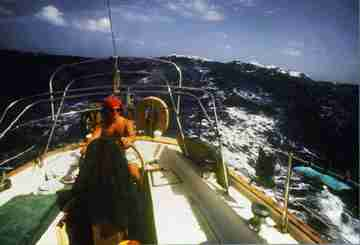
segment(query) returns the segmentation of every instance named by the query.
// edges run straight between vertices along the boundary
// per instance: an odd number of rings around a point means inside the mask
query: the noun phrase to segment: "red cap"
[[[120,109],[122,107],[122,103],[120,99],[115,96],[111,95],[109,96],[104,99],[103,106],[110,109]]]

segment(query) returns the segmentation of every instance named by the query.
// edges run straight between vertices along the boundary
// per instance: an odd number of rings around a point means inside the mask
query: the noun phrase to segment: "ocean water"
[[[333,242],[340,243],[349,243],[360,244],[360,221],[356,214],[357,207],[355,207],[353,202],[341,195],[334,193],[325,186],[312,179],[303,176],[297,173],[293,172],[290,189],[290,199],[289,210],[322,234],[328,239]],[[263,114],[253,114],[240,107],[227,107],[222,112],[222,116],[219,123],[223,144],[223,155],[228,164],[236,168],[238,173],[251,179],[256,177],[255,167],[258,154],[260,148],[266,148],[275,155],[276,153],[276,148],[270,138],[274,137],[278,138],[280,142],[287,137],[282,135],[275,121],[280,119],[270,117]],[[276,165],[274,178],[275,182],[275,186],[272,190],[259,186],[270,196],[282,205],[287,172],[287,158],[282,157]],[[308,148],[299,143],[290,141],[289,144],[295,145],[306,150],[310,155],[314,153]],[[202,137],[204,141],[212,142],[213,138],[205,133]],[[210,124],[206,122],[201,123],[210,128]]]

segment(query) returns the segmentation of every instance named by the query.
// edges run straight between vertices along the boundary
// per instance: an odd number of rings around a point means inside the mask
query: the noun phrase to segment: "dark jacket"
[[[84,160],[80,165],[80,170],[79,175],[73,187],[73,194],[78,197],[83,207],[87,210],[91,224],[111,224],[120,229],[126,229],[129,223],[130,207],[134,201],[131,189],[130,177],[127,164],[128,164],[124,151],[116,144],[115,140],[107,137],[101,137],[91,142],[88,146]]]

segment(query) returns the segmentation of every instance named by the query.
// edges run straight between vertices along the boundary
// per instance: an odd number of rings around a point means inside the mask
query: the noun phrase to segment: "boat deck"
[[[150,180],[152,184],[151,193],[153,198],[155,218],[158,232],[158,243],[177,243],[181,242],[192,243],[210,242],[213,243],[236,242],[259,243],[286,243],[297,244],[298,242],[288,234],[281,233],[275,226],[275,222],[269,216],[258,234],[248,228],[247,221],[253,217],[251,209],[251,201],[244,195],[232,186],[230,186],[228,195],[224,193],[222,188],[217,184],[215,178],[200,178],[198,169],[187,159],[182,156],[179,147],[175,146],[155,144],[157,143],[143,143],[141,151],[145,153],[150,161],[155,160],[161,170],[157,170],[152,173]]]
[[[275,227],[275,222],[269,217],[263,225],[259,234],[248,228],[247,221],[253,216],[251,210],[251,202],[235,188],[230,185],[229,195],[225,194],[214,178],[210,177],[205,179],[200,177],[199,169],[189,160],[183,157],[178,146],[164,142],[151,142],[144,140],[138,140],[135,145],[142,155],[147,164],[146,168],[152,205],[152,209],[157,243],[163,244],[186,243],[254,243],[299,243],[289,235],[279,232]],[[0,207],[8,202],[16,196],[38,192],[45,174],[37,168],[29,167],[10,177],[13,184],[12,188],[0,193]],[[46,157],[46,161],[51,168],[47,169],[47,173],[53,175],[55,181],[70,172],[79,159],[79,150],[58,151]],[[44,230],[42,235],[36,244],[54,244],[56,240],[56,225],[63,214],[58,210],[56,218],[53,218],[51,224]],[[53,191],[63,188],[58,181],[53,182]]]
[[[32,162],[26,164],[21,171],[17,171],[16,174],[11,174],[10,179],[12,184],[11,188],[0,193],[0,217],[6,218],[4,225],[5,229],[0,229],[0,240],[2,245],[11,244],[37,244],[41,245],[50,244],[56,244],[56,225],[63,214],[60,210],[57,198],[56,191],[66,187],[58,180],[62,177],[77,163],[80,155],[78,150],[67,150],[65,151],[57,151],[50,154],[45,158],[45,163],[51,163],[46,170],[48,174],[52,175],[53,180],[47,183],[51,185],[44,185],[44,179],[45,169],[40,170],[39,168],[34,166]],[[45,191],[44,187],[51,188]]]
[[[177,244],[181,243],[190,244],[199,244],[204,242],[219,243],[219,242],[200,210],[199,205],[189,194],[189,190],[186,183],[174,170],[171,165],[174,161],[170,162],[164,157],[163,152],[169,149],[180,152],[179,147],[150,142],[137,142],[138,149],[144,154],[144,158],[149,162],[154,162],[147,167],[149,168],[148,180],[150,184],[151,195],[153,204],[153,212],[155,223],[156,236],[158,244]]]

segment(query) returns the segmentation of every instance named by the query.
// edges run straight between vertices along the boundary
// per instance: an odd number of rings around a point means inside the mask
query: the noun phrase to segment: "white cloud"
[[[195,10],[199,12],[204,13],[208,10],[209,6],[208,8],[207,2],[206,2],[202,0],[196,0],[194,1],[193,2],[193,6],[192,6]]]
[[[140,13],[130,12],[132,11],[121,12],[122,19],[123,18],[129,21],[135,21],[146,22],[150,22],[151,20],[152,19],[148,16]]]
[[[282,53],[286,55],[297,57],[301,56],[303,55],[302,50],[304,47],[304,42],[295,40],[292,40],[288,42],[288,47],[282,50]]]
[[[173,2],[166,2],[165,7],[172,11],[176,12],[181,15],[185,17],[190,17],[194,18],[198,17],[203,20],[208,21],[220,21],[224,20],[225,17],[223,13],[219,11],[219,9],[214,5],[210,5],[208,1],[206,0],[181,0],[183,1]]]
[[[295,57],[302,56],[302,51],[298,49],[292,48],[286,48],[282,50],[282,53],[286,55],[293,56]]]
[[[144,46],[145,44],[146,43],[142,40],[134,40],[133,43],[138,46]]]
[[[97,19],[95,19],[77,20],[73,22],[73,25],[77,28],[83,30],[98,32],[110,32],[110,23],[109,18],[105,17]]]
[[[175,4],[173,2],[169,2],[167,5],[167,6],[170,10],[174,10],[175,11],[179,9],[179,7]]]
[[[213,10],[211,10],[209,11],[205,14],[203,18],[206,20],[211,21],[222,21],[224,18],[223,14],[219,13],[220,12]]]
[[[282,11],[282,9],[280,8],[271,8],[273,9],[269,9],[265,11],[264,10],[264,15],[267,16],[272,16],[278,14],[280,14],[278,13]]]
[[[293,41],[289,41],[288,44],[290,47],[304,47],[304,42],[300,41],[299,41],[291,40]]]
[[[116,8],[112,11],[116,13],[122,18],[129,22],[141,22],[145,23],[156,22],[163,22],[168,23],[174,21],[171,17],[164,15],[159,14],[158,12],[154,11],[148,13],[144,13],[142,9],[138,8],[132,9],[120,9]]]
[[[64,14],[55,7],[51,5],[48,6],[44,7],[39,11],[39,12],[35,14],[35,16],[50,23],[54,25],[61,26],[66,26],[67,24],[66,20],[63,17]]]
[[[164,41],[157,40],[156,42],[155,40],[155,45],[158,47],[167,47],[169,45],[168,42],[164,42]]]
[[[224,1],[224,4],[232,8],[236,11],[243,7],[255,7],[257,5],[257,1],[259,0],[228,0]]]
[[[274,10],[267,10],[266,12],[265,10],[265,15],[271,15],[275,14],[276,11]]]
[[[228,44],[224,47],[227,49],[231,49],[232,47],[232,46]]]
[[[238,0],[238,2],[242,5],[246,7],[252,7],[256,6],[256,1],[254,0]]]
[[[7,16],[12,15],[15,13],[13,11],[1,6],[0,7],[0,15],[6,15]]]

